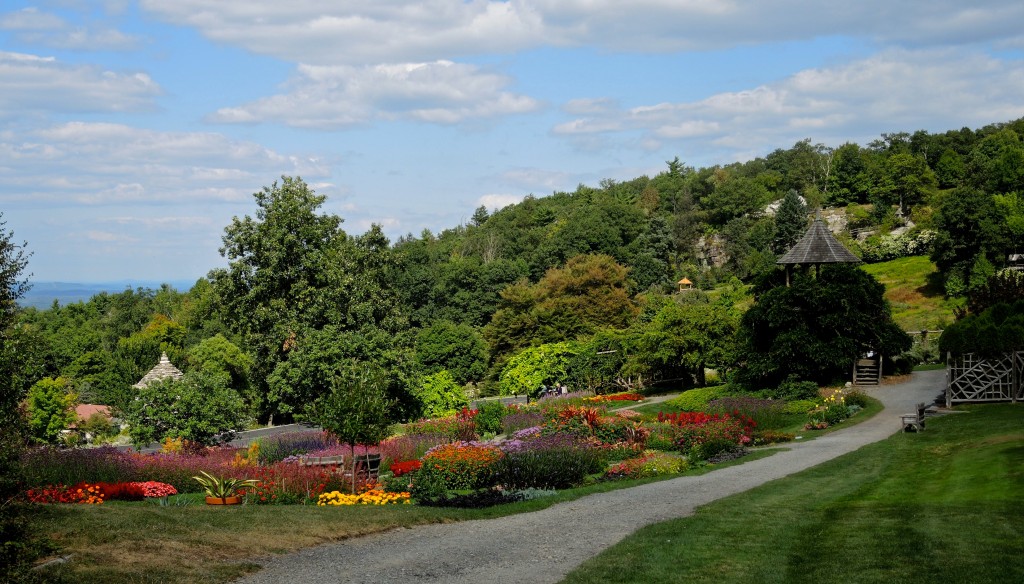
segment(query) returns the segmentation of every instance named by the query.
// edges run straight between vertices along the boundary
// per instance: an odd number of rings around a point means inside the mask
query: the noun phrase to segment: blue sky
[[[692,167],[747,160],[807,138],[834,147],[848,141],[865,144],[883,132],[971,128],[1024,116],[1024,4],[1018,1],[872,0],[841,4],[779,0],[485,0],[413,2],[282,0],[7,0],[0,5],[0,205],[7,227],[34,252],[29,269],[38,281],[190,280],[224,263],[217,250],[230,218],[255,212],[251,194],[283,175],[299,175],[329,199],[324,210],[344,216],[346,232],[359,233],[378,222],[391,237],[454,226],[467,220],[477,206],[500,207],[534,195],[660,172],[676,156]]]

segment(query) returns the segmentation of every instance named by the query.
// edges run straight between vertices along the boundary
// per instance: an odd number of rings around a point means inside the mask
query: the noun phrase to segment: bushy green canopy
[[[827,382],[848,374],[853,361],[868,351],[875,351],[887,356],[895,356],[910,348],[911,340],[893,321],[889,305],[883,297],[885,287],[864,271],[852,265],[831,265],[823,267],[817,279],[809,274],[798,274],[790,287],[776,287],[764,293],[741,320],[740,380],[755,387],[772,387],[793,374],[799,379]]]
[[[970,353],[977,353],[983,356],[998,356],[1008,352],[1024,350],[1024,299],[1011,303],[1006,302],[995,304],[978,315],[970,315],[954,323],[945,329],[939,340],[940,351],[957,354]]]

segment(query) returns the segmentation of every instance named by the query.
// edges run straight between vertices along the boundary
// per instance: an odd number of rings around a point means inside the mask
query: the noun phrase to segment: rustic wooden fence
[[[1024,399],[1024,352],[1011,352],[995,358],[984,358],[972,353],[968,353],[955,356],[947,353],[947,375],[946,403],[947,407],[959,402],[981,402],[1004,401],[1014,402]]]

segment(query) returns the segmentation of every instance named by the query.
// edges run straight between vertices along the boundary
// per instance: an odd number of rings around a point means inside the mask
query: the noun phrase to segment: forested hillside
[[[201,391],[232,390],[244,401],[247,415],[262,422],[300,418],[342,380],[363,372],[379,380],[396,403],[399,420],[437,414],[465,404],[464,388],[488,394],[535,392],[541,384],[566,383],[575,388],[642,387],[659,383],[687,386],[704,383],[709,368],[723,376],[756,362],[763,372],[747,381],[754,384],[836,375],[836,364],[869,347],[905,345],[891,333],[871,332],[833,349],[828,365],[794,368],[752,355],[750,304],[781,282],[775,261],[799,238],[818,209],[835,234],[868,263],[910,256],[929,256],[940,272],[935,287],[954,301],[986,288],[1024,239],[1024,119],[977,129],[886,134],[867,145],[849,143],[831,147],[806,140],[743,163],[695,169],[675,158],[659,174],[534,197],[492,212],[481,206],[467,224],[389,241],[378,227],[359,235],[344,232],[341,218],[320,211],[324,200],[298,178],[285,177],[255,194],[252,212],[225,227],[221,252],[230,263],[183,292],[167,287],[96,295],[86,302],[21,311],[8,335],[18,352],[17,390],[23,395],[46,377],[81,402],[107,404],[126,414],[132,408],[133,384],[166,352]],[[822,275],[822,289],[882,296],[860,270]],[[790,300],[828,312],[835,310],[796,290]],[[885,322],[889,308],[867,301],[861,306]],[[682,277],[696,284],[694,290],[678,290]]]

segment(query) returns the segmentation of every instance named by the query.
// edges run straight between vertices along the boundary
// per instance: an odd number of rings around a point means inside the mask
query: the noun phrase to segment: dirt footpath
[[[790,449],[770,457],[719,470],[701,476],[685,477],[589,496],[540,511],[501,518],[403,529],[315,547],[291,554],[266,559],[261,571],[238,582],[245,584],[288,583],[399,583],[406,584],[557,583],[576,567],[645,525],[691,515],[696,507],[806,469],[901,431],[899,415],[912,411],[915,403],[932,401],[944,388],[944,370],[916,372],[908,382],[871,389],[867,392],[885,404],[885,410],[867,422],[805,442],[795,442]]]

